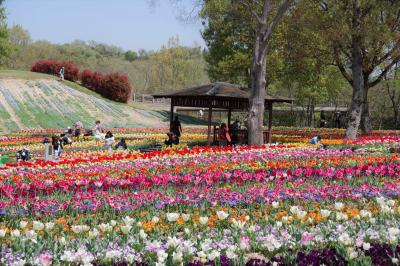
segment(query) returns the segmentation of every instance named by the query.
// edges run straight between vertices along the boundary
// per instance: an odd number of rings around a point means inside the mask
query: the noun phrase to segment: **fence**
[[[152,95],[144,94],[135,94],[135,92],[132,96],[132,100],[135,102],[150,103],[160,103],[165,104],[170,103],[170,99],[160,98],[155,99]]]

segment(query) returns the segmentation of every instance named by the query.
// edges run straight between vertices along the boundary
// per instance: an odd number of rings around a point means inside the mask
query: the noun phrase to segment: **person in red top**
[[[222,123],[220,127],[219,134],[219,142],[220,146],[227,146],[231,141],[230,135],[229,134],[229,130],[226,124],[224,123]]]

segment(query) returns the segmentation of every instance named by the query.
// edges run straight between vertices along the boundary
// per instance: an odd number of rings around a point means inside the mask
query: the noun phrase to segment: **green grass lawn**
[[[39,73],[32,72],[28,71],[14,70],[0,70],[0,79],[10,78],[15,79],[35,80],[36,79],[56,79],[57,77],[50,75]]]

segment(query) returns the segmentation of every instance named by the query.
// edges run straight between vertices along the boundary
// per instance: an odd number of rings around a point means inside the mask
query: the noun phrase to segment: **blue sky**
[[[162,44],[166,44],[170,37],[179,36],[181,44],[191,46],[195,44],[205,46],[200,34],[201,23],[185,23],[177,19],[179,12],[177,8],[171,5],[169,0],[158,0],[157,4],[153,6],[149,4],[150,0],[6,0],[5,4],[9,25],[19,24],[29,31],[33,40],[47,40],[54,43],[64,43],[76,40],[91,40],[119,46],[127,50],[137,50],[141,48],[148,50],[158,50]]]

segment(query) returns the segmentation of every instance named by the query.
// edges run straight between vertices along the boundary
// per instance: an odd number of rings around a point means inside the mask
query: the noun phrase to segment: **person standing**
[[[324,112],[325,111],[321,111],[320,116],[320,128],[322,128],[326,127],[327,123]]]
[[[183,131],[182,130],[181,121],[180,123],[179,119],[177,115],[171,125],[170,131],[179,139]]]
[[[56,136],[53,136],[52,139],[52,143],[54,155],[54,160],[57,160],[62,157],[60,156],[62,155],[63,147],[62,142],[60,138]]]
[[[219,143],[222,147],[226,146],[231,143],[231,139],[229,134],[229,130],[226,124],[224,123],[222,123],[219,130]]]
[[[109,131],[108,131],[105,136],[105,146],[109,153],[111,154],[113,149],[114,138],[113,134]]]
[[[83,125],[81,121],[77,121],[74,126],[74,136],[78,138],[78,140],[81,134],[81,130],[83,129]]]
[[[64,79],[64,74],[65,70],[64,66],[60,69],[59,73],[60,79],[61,80],[63,81]]]
[[[340,111],[336,111],[338,112],[335,112],[334,117],[335,115],[335,127],[337,128],[341,128],[341,121],[342,113]]]

